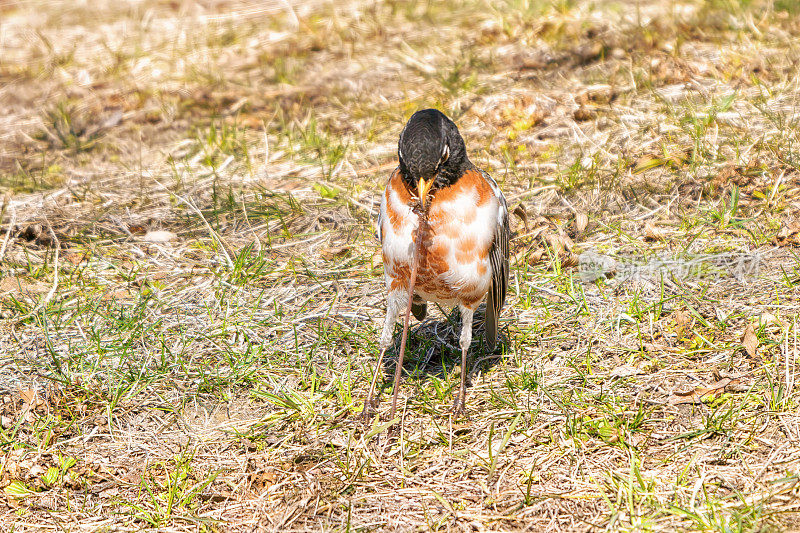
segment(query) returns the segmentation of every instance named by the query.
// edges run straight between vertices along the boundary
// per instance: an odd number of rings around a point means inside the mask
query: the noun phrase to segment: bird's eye
[[[447,161],[449,157],[449,146],[445,144],[440,161],[440,165]]]

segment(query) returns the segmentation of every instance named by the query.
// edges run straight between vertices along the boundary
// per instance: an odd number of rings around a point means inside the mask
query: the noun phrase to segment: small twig
[[[767,205],[769,206],[773,205],[773,201],[776,195],[777,191],[779,187],[783,181],[785,174],[785,169],[776,179],[771,189],[771,191],[767,201]]]

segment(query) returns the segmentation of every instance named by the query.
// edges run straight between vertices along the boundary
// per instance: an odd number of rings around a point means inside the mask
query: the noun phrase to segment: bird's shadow
[[[429,318],[409,328],[405,357],[403,363],[403,378],[424,381],[434,377],[443,379],[457,366],[461,365],[461,350],[459,342],[461,323],[459,308],[455,308],[443,318]],[[487,371],[501,361],[508,353],[508,336],[500,329],[495,348],[490,352],[484,338],[484,319],[485,305],[481,305],[475,313],[473,324],[473,335],[467,358],[468,380],[477,369]],[[384,377],[381,390],[389,386],[392,382],[398,359],[403,328],[397,328],[398,333],[394,336],[393,343],[387,351],[383,366]]]

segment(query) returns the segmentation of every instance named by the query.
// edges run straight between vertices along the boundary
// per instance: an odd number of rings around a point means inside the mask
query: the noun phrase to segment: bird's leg
[[[377,406],[379,402],[379,398],[373,398],[374,393],[377,380],[382,368],[382,363],[386,350],[387,349],[381,349],[381,350],[373,376],[368,394],[365,400],[362,416],[367,421],[371,416],[373,411]]]
[[[413,296],[413,291],[418,269],[418,256],[417,249],[418,247],[415,243],[415,250],[412,261],[412,267],[409,280],[408,305],[405,314],[399,355],[394,378],[392,405],[389,418],[390,420],[394,419],[398,394],[403,362],[407,340]]]
[[[472,324],[474,311],[468,307],[460,306],[462,320],[460,340],[460,345],[462,350],[460,387],[455,400],[452,411],[454,415],[464,414],[466,390],[466,378],[468,373],[467,362],[467,357],[468,351],[472,338]]]
[[[392,335],[402,301],[403,292],[391,292],[387,299],[387,311],[382,332],[379,343],[381,350],[373,376],[368,394],[365,400],[364,407],[362,415],[367,421],[375,408],[377,408],[379,401],[379,397],[373,398],[378,377],[382,370],[382,363],[386,352],[391,343]]]
[[[427,220],[427,215],[421,205],[418,204],[414,206],[414,211],[418,214],[419,220],[417,229],[413,244],[412,261],[412,265],[409,279],[408,292],[408,302],[405,315],[399,356],[395,372],[393,396],[389,419],[394,419],[399,391],[399,387],[406,344],[413,300],[414,290],[420,259],[422,244],[426,240]]]

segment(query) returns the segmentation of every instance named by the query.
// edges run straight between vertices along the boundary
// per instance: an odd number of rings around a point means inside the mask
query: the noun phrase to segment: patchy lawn
[[[413,2],[205,0],[201,2],[0,0],[0,399],[0,523],[17,532],[50,529],[75,531],[432,530],[595,530],[776,531],[800,528],[800,421],[797,389],[800,282],[800,8],[791,0],[570,0]],[[382,266],[372,229],[383,185],[396,163],[396,141],[403,123],[415,110],[435,105],[457,120],[473,160],[499,181],[513,210],[512,276],[499,349],[488,355],[475,335],[465,418],[453,419],[448,411],[459,381],[456,317],[443,308],[412,328],[397,433],[385,431],[385,418],[366,425],[358,419],[377,357],[384,302]],[[384,368],[383,400],[390,394],[394,358]]]

